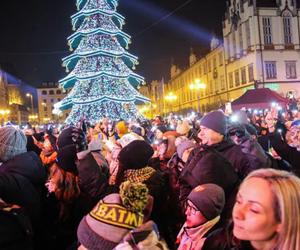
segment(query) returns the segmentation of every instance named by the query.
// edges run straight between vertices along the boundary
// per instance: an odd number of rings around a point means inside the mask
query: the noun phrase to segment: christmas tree
[[[124,119],[125,120],[138,118],[138,113],[135,104],[150,101],[136,90],[140,85],[144,83],[144,78],[132,71],[138,63],[138,58],[127,52],[131,37],[122,31],[122,27],[125,23],[125,18],[116,12],[118,0],[77,0],[77,6],[78,12],[71,17],[72,21],[73,29],[75,33],[68,37],[68,41],[72,54],[63,59],[63,64],[69,74],[59,82],[62,89],[69,90],[67,97],[55,105],[55,110],[63,111],[72,108],[70,113],[66,121],[67,124],[76,124],[80,119],[85,119],[94,124],[104,117],[114,120]]]

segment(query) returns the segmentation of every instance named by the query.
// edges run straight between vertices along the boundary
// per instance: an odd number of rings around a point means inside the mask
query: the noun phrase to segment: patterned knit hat
[[[81,220],[80,224],[77,231],[78,241],[86,248],[92,250],[110,250],[116,247],[121,240],[129,231],[142,225],[144,220],[143,210],[145,209],[148,201],[148,190],[145,184],[125,182],[120,185],[120,194],[112,194],[107,196],[97,204],[93,210]]]
[[[8,126],[0,128],[0,161],[3,162],[7,161],[13,158],[17,155],[24,153],[27,151],[26,144],[27,146],[27,139],[24,133],[20,130],[12,126]]]

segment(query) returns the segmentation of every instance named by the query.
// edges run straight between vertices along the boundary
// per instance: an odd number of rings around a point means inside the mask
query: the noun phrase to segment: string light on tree
[[[137,103],[148,103],[149,99],[141,95],[137,90],[140,85],[144,84],[144,78],[133,71],[138,63],[138,58],[127,51],[128,46],[131,42],[131,37],[121,30],[126,20],[123,16],[116,12],[118,0],[77,0],[78,12],[71,17],[74,32],[68,39],[68,43],[73,53],[62,60],[63,64],[66,68],[68,75],[60,81],[60,86],[66,90],[71,89],[66,97],[60,102],[55,105],[55,113],[71,108],[71,111],[66,121],[67,124],[76,124],[80,119],[84,118],[93,124],[97,122],[103,117],[107,117],[113,120],[125,119],[124,120],[140,118],[135,105]]]

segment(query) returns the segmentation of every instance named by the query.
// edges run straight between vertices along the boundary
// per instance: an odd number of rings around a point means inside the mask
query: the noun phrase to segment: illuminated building
[[[166,105],[164,114],[173,111],[181,113],[185,113],[191,110],[199,110],[203,112],[222,107],[229,102],[241,96],[248,89],[265,87],[276,91],[284,96],[293,96],[298,99],[300,98],[300,26],[300,0],[289,1],[281,0],[232,0],[228,3],[223,24],[223,43],[214,37],[211,42],[211,52],[198,59],[195,54],[191,51],[189,68],[182,70],[175,65],[171,65],[171,78],[165,86],[165,93],[172,92],[178,97],[171,105]],[[206,89],[191,89],[190,85],[197,81],[206,85]]]
[[[68,113],[69,112],[65,111],[58,115],[59,114],[53,114],[54,106],[55,103],[59,102],[64,98],[66,97],[67,93],[62,91],[62,89],[58,87],[58,83],[49,82],[45,82],[40,85],[37,90],[38,104],[38,113],[39,119],[41,124],[46,124],[50,122],[64,122],[64,120],[68,117]]]

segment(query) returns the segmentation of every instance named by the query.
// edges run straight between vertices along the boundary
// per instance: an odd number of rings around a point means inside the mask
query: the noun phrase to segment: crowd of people
[[[158,115],[154,120],[132,121],[111,121],[106,118],[92,125],[84,121],[58,129],[50,126],[45,129],[33,128],[20,129],[10,125],[0,127],[0,250],[28,249],[150,250],[199,250],[203,249],[226,250],[235,249],[276,250],[300,250],[300,164],[300,114],[296,112],[283,113],[274,107],[265,112],[239,111],[230,116],[219,110],[209,112],[202,117],[194,114],[184,119],[171,114],[165,119]]]

